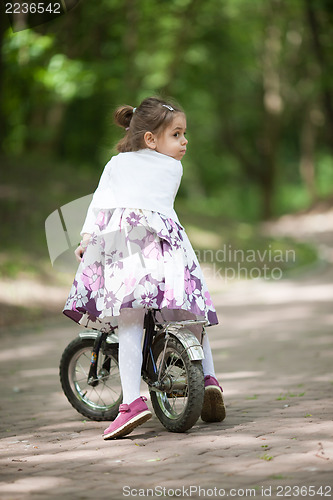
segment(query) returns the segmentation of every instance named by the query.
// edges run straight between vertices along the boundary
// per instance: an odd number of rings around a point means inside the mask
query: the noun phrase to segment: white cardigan
[[[123,208],[144,209],[158,212],[167,217],[179,222],[177,215],[173,207],[175,197],[179,187],[183,171],[181,162],[173,158],[149,149],[143,149],[136,152],[120,153],[112,158],[106,165],[100,179],[99,183],[87,212],[87,216],[81,231],[81,235],[85,233],[92,233],[97,214],[102,209]]]

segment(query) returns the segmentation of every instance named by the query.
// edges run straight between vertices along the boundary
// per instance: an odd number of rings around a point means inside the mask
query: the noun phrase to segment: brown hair
[[[146,148],[144,138],[145,132],[151,132],[155,134],[159,134],[172,123],[174,117],[174,113],[183,112],[180,108],[158,97],[148,97],[136,108],[128,105],[121,106],[117,108],[114,114],[114,120],[117,125],[126,129],[126,134],[118,143],[116,147],[118,152],[124,152],[137,151]]]

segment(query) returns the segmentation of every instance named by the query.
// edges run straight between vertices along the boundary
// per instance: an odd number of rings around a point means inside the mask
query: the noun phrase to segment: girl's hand
[[[89,243],[91,236],[92,235],[88,233],[84,233],[81,241],[79,245],[74,252],[76,258],[78,262],[81,262],[83,257],[83,255]]]
[[[76,259],[80,263],[83,257],[84,251],[85,253],[85,247],[84,249],[81,245],[81,243],[76,249],[74,252]]]

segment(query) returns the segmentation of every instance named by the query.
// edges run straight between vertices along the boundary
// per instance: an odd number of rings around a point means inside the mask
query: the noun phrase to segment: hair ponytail
[[[120,127],[125,129],[127,133],[117,144],[116,148],[118,152],[126,152],[131,151],[131,141],[129,135],[129,129],[131,121],[133,116],[133,112],[134,108],[128,105],[124,105],[119,107],[118,107],[114,113],[114,121],[116,125]]]
[[[183,112],[179,107],[172,104],[157,97],[149,97],[143,101],[136,109],[128,105],[124,105],[117,108],[114,114],[114,118],[115,124],[125,129],[127,133],[118,143],[116,147],[118,152],[126,152],[137,151],[146,148],[144,137],[145,133],[149,131],[155,134],[161,133],[166,127],[172,123],[175,113]]]
[[[127,129],[130,125],[133,116],[133,112],[134,108],[133,107],[128,105],[124,105],[117,108],[114,114],[114,120],[116,124],[117,125],[123,128]]]

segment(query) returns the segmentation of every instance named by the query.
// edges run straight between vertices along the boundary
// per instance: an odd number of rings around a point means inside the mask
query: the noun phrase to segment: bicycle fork
[[[94,344],[93,350],[91,354],[90,367],[87,381],[88,385],[95,387],[99,384],[99,378],[97,372],[98,360],[100,351],[102,344],[106,339],[108,335],[108,332],[104,332],[100,331],[97,335]],[[102,368],[108,370],[111,361],[107,358],[104,363]]]

